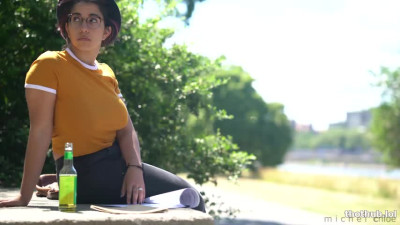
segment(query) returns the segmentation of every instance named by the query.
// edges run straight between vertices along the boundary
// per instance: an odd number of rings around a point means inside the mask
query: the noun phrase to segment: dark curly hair
[[[107,46],[113,43],[116,39],[120,29],[121,23],[121,17],[119,9],[114,0],[59,0],[57,7],[58,30],[59,30],[61,35],[68,43],[69,41],[65,26],[69,19],[68,15],[70,14],[73,7],[76,3],[81,2],[85,2],[97,4],[99,8],[104,17],[104,23],[107,28],[107,26],[111,27],[111,34],[103,41],[101,46]]]

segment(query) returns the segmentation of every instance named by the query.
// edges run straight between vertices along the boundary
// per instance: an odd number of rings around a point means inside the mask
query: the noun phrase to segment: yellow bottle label
[[[71,211],[75,210],[76,206],[77,186],[77,176],[75,175],[64,175],[60,174],[59,179],[60,179],[59,184],[60,184],[59,193],[59,207],[61,211]]]

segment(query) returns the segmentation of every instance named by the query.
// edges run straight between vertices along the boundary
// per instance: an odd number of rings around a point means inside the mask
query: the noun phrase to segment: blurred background
[[[259,225],[288,224],[399,224],[400,220],[396,213],[400,213],[400,43],[400,3],[395,0],[195,0],[117,0],[124,18],[119,40],[114,45],[102,50],[99,61],[108,63],[115,72],[123,94],[128,103],[128,109],[140,139],[144,161],[180,174],[191,179],[204,193],[210,214],[216,218],[215,224],[255,224]],[[55,0],[24,1],[4,0],[0,2],[0,129],[0,186],[12,188],[19,186],[29,125],[23,87],[25,75],[34,59],[46,50],[61,50],[64,43],[56,29]],[[346,212],[381,212],[394,217],[361,219],[346,217]],[[43,173],[51,173],[55,170],[50,148]]]
[[[242,77],[235,85],[233,79],[222,89],[231,89],[242,93],[240,97],[226,90],[214,92],[218,106],[234,116],[232,120],[223,121],[219,125],[223,134],[231,135],[240,148],[256,155],[257,159],[253,165],[253,170],[246,171],[236,185],[222,181],[223,192],[233,191],[227,199],[235,199],[236,194],[244,195],[253,201],[245,198],[231,203],[242,210],[236,222],[221,220],[220,224],[278,224],[329,224],[344,216],[344,210],[394,211],[400,208],[399,132],[399,114],[394,112],[400,108],[396,94],[399,82],[398,70],[400,59],[400,15],[396,12],[400,7],[399,1],[315,0],[286,0],[282,1],[240,0],[207,0],[197,4],[188,24],[166,21],[164,25],[172,25],[178,30],[167,42],[167,47],[173,43],[186,44],[189,50],[214,59],[222,55],[226,57],[224,65],[231,66],[231,76]],[[255,96],[259,96],[269,108],[279,105],[289,121],[292,132],[291,141],[281,131],[275,130],[270,132],[280,134],[272,138],[262,126],[258,117],[264,113],[256,106]],[[362,224],[396,224],[399,220],[375,221],[370,219],[361,221],[344,221]],[[294,208],[307,211],[296,221],[290,213]],[[334,217],[333,221],[324,221],[323,217],[307,214],[309,212]],[[290,147],[278,148],[279,142],[290,143]],[[246,82],[251,82],[251,95],[246,87]],[[279,205],[290,206],[287,213]],[[274,157],[270,156],[267,149],[271,146]],[[273,157],[281,158],[281,162],[274,161]],[[277,148],[286,153],[276,153]],[[248,200],[256,204],[245,204]]]

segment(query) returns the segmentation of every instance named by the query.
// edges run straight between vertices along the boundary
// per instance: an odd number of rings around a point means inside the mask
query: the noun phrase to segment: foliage
[[[30,1],[2,0],[0,3],[0,64],[0,165],[2,165],[2,170],[0,170],[0,179],[4,185],[15,186],[19,184],[22,174],[22,168],[27,139],[28,129],[28,115],[24,95],[24,83],[25,75],[34,59],[38,57],[41,53],[47,50],[57,50],[62,46],[63,42],[56,30],[55,6],[57,2],[52,0]],[[45,172],[54,170],[53,162],[48,156],[49,160],[44,169]]]
[[[195,9],[196,3],[204,2],[206,0],[156,0],[158,3],[163,2],[167,5],[165,6],[171,6],[173,7],[169,9],[171,10],[167,10],[168,14],[172,15],[171,14],[176,16],[177,17],[182,17],[187,25],[188,23],[189,25],[189,21],[192,16]],[[185,5],[185,9],[186,8],[184,12],[181,12],[177,6],[179,3]]]
[[[204,57],[188,52],[184,46],[174,46],[170,49],[163,48],[163,42],[174,33],[170,30],[157,28],[158,18],[148,20],[143,24],[138,24],[137,7],[132,1],[120,0],[119,4],[122,12],[124,23],[120,37],[121,41],[114,46],[105,50],[100,59],[106,61],[115,70],[123,94],[127,101],[128,109],[135,126],[139,133],[143,160],[158,166],[174,172],[186,171],[196,182],[201,184],[207,182],[217,173],[232,174],[236,175],[248,164],[251,157],[247,154],[238,152],[234,144],[228,139],[209,129],[194,132],[194,128],[190,126],[189,119],[197,118],[202,111],[210,115],[205,122],[210,124],[217,116],[211,104],[210,88],[222,82],[211,73],[220,67],[218,61],[213,62]]]
[[[292,146],[291,149],[313,149],[316,147],[314,143],[315,143],[315,141],[317,134],[313,132],[305,132],[295,131],[294,134],[294,141]],[[317,149],[319,147],[318,145]]]
[[[212,104],[210,89],[223,82],[212,73],[220,67],[219,61],[211,61],[204,57],[188,52],[184,46],[175,46],[170,49],[163,48],[164,41],[173,34],[172,30],[160,29],[156,26],[160,18],[151,19],[139,25],[137,12],[143,1],[119,0],[119,4],[123,18],[122,29],[119,42],[103,50],[98,60],[108,63],[114,70],[127,103],[128,110],[139,136],[144,161],[173,172],[185,171],[200,184],[209,181],[216,174],[238,175],[243,168],[250,163],[252,156],[240,151],[230,139],[209,128],[200,129],[191,125],[190,121],[196,121],[203,113],[210,115],[203,121],[210,124],[219,117],[219,113]],[[7,0],[0,3],[1,28],[0,33],[2,48],[0,66],[0,122],[0,160],[2,167],[8,169],[0,171],[0,179],[3,186],[17,186],[20,181],[28,131],[28,118],[23,86],[25,75],[31,63],[45,50],[60,50],[64,42],[56,30],[55,0],[29,1]],[[53,160],[47,160],[44,172],[54,172]],[[176,3],[171,1],[166,7],[169,11]]]
[[[206,0],[184,0],[185,4],[186,2],[187,9],[186,7],[186,12],[184,14],[185,19],[188,24],[188,22],[189,18],[190,19],[195,8],[195,4],[198,2],[202,2]]]
[[[192,149],[186,160],[186,165],[192,173],[188,176],[201,184],[206,182],[208,177],[212,177],[211,181],[216,184],[215,176],[218,173],[222,173],[230,179],[235,179],[239,177],[240,173],[255,157],[250,155],[246,152],[238,151],[238,147],[233,143],[230,137],[226,138],[218,132],[216,135],[212,135],[199,139],[195,139],[194,152]],[[201,165],[213,165],[207,167]],[[212,169],[208,168],[212,166]]]
[[[381,104],[380,106],[373,110],[373,115],[371,129],[374,139],[373,143],[376,148],[383,153],[384,160],[389,164],[395,166],[400,166],[400,125],[400,75],[400,68],[396,70],[392,71],[387,68],[382,68],[380,76],[382,81],[378,84],[386,89],[384,93],[383,93],[387,101]]]
[[[242,149],[253,154],[260,160],[263,165],[277,165],[281,163],[286,152],[291,145],[292,137],[292,131],[288,120],[286,116],[283,112],[283,106],[277,103],[271,104],[265,103],[261,97],[256,92],[251,85],[253,79],[239,67],[232,67],[218,71],[217,77],[228,80],[226,84],[217,87],[213,89],[214,98],[213,96],[214,103],[217,108],[226,110],[234,118],[223,120],[215,120],[215,127],[220,129],[222,134],[232,136],[234,142]]]
[[[295,149],[339,149],[348,151],[352,151],[367,150],[371,148],[370,133],[365,131],[355,129],[339,128],[331,129],[326,131],[318,133],[312,132],[296,132],[294,144],[292,148]]]
[[[200,192],[203,196],[204,201],[207,211],[208,209],[207,213],[213,217],[215,222],[221,219],[231,219],[236,217],[236,214],[240,212],[240,210],[231,206],[227,204],[225,200],[220,197],[222,196],[213,193],[209,196],[205,195],[205,192]]]

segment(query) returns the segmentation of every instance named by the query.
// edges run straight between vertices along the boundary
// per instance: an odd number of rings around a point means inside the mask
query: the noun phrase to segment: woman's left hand
[[[122,197],[126,196],[127,202],[127,204],[140,204],[144,202],[145,196],[145,186],[143,176],[143,172],[140,168],[136,167],[128,167],[124,178],[123,185],[121,191],[121,197]]]

